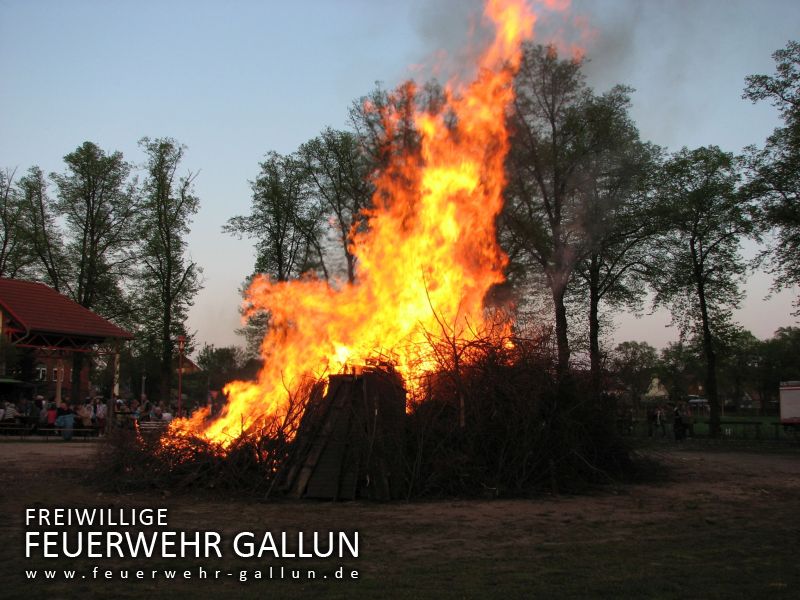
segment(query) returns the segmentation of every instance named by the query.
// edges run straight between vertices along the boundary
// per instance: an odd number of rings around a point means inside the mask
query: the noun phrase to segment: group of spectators
[[[71,438],[71,433],[74,428],[93,429],[99,432],[103,431],[106,423],[107,409],[106,401],[100,397],[92,398],[86,398],[83,403],[73,403],[67,396],[60,402],[56,401],[55,396],[46,401],[43,396],[37,396],[33,399],[22,398],[16,402],[6,401],[0,411],[0,423],[20,426],[32,433],[58,429],[66,439]]]
[[[47,401],[41,395],[33,399],[20,398],[17,402],[0,401],[0,423],[24,428],[28,433],[41,433],[55,430],[59,431],[64,439],[71,439],[74,429],[93,430],[99,435],[105,432],[109,405],[103,397],[87,398],[81,403],[71,402],[68,396],[58,403],[53,396]],[[171,410],[161,402],[151,402],[147,400],[127,399],[116,398],[113,403],[118,425],[125,425],[143,421],[170,421],[173,415]]]
[[[647,415],[648,425],[648,435],[651,437],[659,433],[663,437],[667,437],[667,423],[671,421],[673,434],[676,440],[682,440],[693,433],[694,419],[688,405],[675,404],[670,407],[658,406],[649,410]]]
[[[122,419],[135,420],[140,422],[155,421],[170,421],[173,416],[171,409],[162,402],[152,402],[146,399],[141,401],[134,398],[125,400],[121,399],[117,399],[115,409],[118,416]]]

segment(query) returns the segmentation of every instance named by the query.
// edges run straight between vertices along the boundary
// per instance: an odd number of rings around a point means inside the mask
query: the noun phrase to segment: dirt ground
[[[547,496],[524,500],[446,501],[403,503],[257,501],[225,498],[210,490],[176,497],[160,491],[124,495],[108,492],[83,477],[95,460],[101,460],[94,442],[1,443],[0,479],[0,598],[154,597],[185,598],[218,597],[463,598],[800,598],[800,452],[790,447],[751,450],[662,444],[644,451],[667,468],[668,477],[656,483],[610,486],[584,496]],[[221,559],[24,559],[25,507],[168,507],[170,529],[219,530],[227,541],[240,531],[359,531],[359,557],[342,559],[240,559],[226,555]],[[217,580],[122,579],[118,571],[200,568],[223,571]],[[31,580],[26,570],[75,569],[79,579]],[[267,578],[268,567],[331,575],[326,579],[291,579]],[[97,580],[90,575],[94,566],[115,570],[111,581]],[[340,565],[346,573],[358,570],[358,580],[337,580],[334,575]],[[249,581],[238,581],[243,570]],[[256,570],[265,578],[254,580]]]

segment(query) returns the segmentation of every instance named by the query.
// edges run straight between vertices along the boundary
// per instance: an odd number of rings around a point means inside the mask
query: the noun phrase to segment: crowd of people
[[[59,432],[64,439],[71,439],[75,428],[98,435],[105,433],[110,402],[102,397],[87,398],[82,402],[72,402],[69,397],[64,397],[59,403],[54,396],[49,399],[37,395],[34,399],[22,398],[16,401],[0,401],[0,423],[5,429],[33,434]],[[112,398],[117,419],[125,423],[147,421],[168,421],[172,419],[172,411],[161,402],[152,402],[145,400]]]
[[[0,423],[15,425],[31,433],[42,432],[57,429],[63,431],[70,431],[76,428],[91,429],[103,431],[106,423],[107,407],[105,400],[99,397],[93,398],[87,398],[81,403],[72,403],[68,396],[57,402],[54,396],[47,400],[42,396],[37,396],[33,399],[21,398],[16,402],[6,401],[0,412]]]
[[[125,400],[120,398],[116,400],[115,409],[119,419],[124,420],[134,420],[139,422],[170,421],[173,417],[172,409],[161,402],[152,402],[146,399],[140,400],[134,398]]]

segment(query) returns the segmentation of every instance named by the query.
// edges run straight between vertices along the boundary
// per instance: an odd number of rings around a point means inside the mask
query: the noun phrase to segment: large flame
[[[396,157],[377,177],[373,207],[367,213],[369,227],[355,236],[352,251],[358,260],[357,283],[334,286],[313,277],[287,282],[274,282],[264,275],[256,278],[246,294],[251,307],[270,311],[270,326],[261,348],[265,363],[256,382],[234,381],[224,388],[230,400],[219,417],[211,421],[203,410],[172,425],[173,434],[193,433],[225,446],[241,433],[271,415],[281,416],[287,409],[289,394],[307,378],[315,379],[382,356],[391,361],[411,388],[419,376],[434,369],[437,363],[430,344],[431,336],[446,332],[454,338],[467,339],[490,327],[483,301],[490,287],[503,281],[506,258],[496,242],[495,219],[501,209],[505,181],[503,164],[508,148],[505,113],[513,98],[512,78],[521,58],[521,42],[532,35],[535,17],[521,0],[488,0],[484,13],[497,29],[494,39],[483,53],[473,80],[464,86],[452,81],[445,90],[449,109],[436,114],[417,112],[414,119],[421,136],[421,155]]]

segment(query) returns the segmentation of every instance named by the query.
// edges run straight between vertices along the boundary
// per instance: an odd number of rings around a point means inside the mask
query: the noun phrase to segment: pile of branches
[[[286,413],[280,417],[268,417],[230,437],[225,446],[197,435],[175,434],[169,430],[143,431],[139,429],[114,428],[101,446],[95,473],[102,484],[120,491],[151,489],[182,491],[202,489],[262,496],[269,495],[273,490],[287,461],[293,439],[312,391],[319,389],[319,381],[309,379],[289,396]]]
[[[265,494],[274,483],[276,473],[285,459],[289,443],[285,433],[274,427],[263,427],[244,432],[223,449],[220,445],[196,436],[185,436],[169,439],[167,432],[153,434],[132,429],[114,429],[100,449],[101,457],[98,463],[97,476],[104,485],[119,491],[146,490],[150,489],[180,491],[202,489],[260,495]]]
[[[439,339],[440,367],[409,415],[408,438],[408,497],[453,496],[520,496],[545,492],[575,492],[595,485],[622,481],[635,475],[637,466],[615,423],[615,409],[612,396],[591,393],[592,386],[577,373],[557,375],[553,350],[546,335],[537,339],[515,340],[508,344],[488,343],[480,340],[462,344],[452,339]]]

